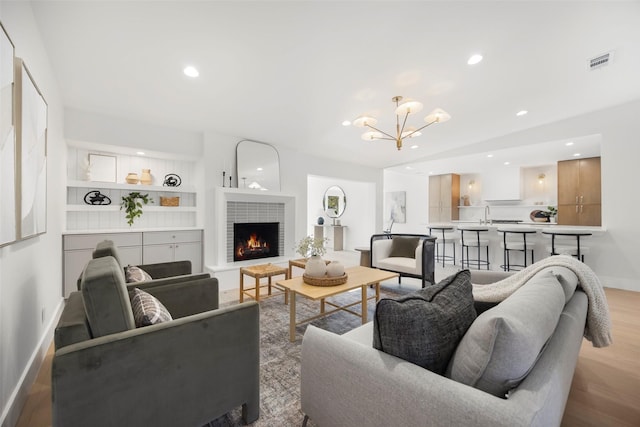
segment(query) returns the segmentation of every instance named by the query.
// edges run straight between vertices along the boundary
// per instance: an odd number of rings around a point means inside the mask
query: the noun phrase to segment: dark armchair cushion
[[[394,237],[393,236],[391,249],[389,257],[394,257],[415,258],[415,252],[419,242],[421,238],[417,237],[403,237],[398,236]]]
[[[374,336],[373,347],[377,349],[408,361],[439,374],[443,375],[452,356],[460,340],[476,317],[469,271],[463,270],[434,285],[398,299],[382,299],[378,302],[374,319]]]

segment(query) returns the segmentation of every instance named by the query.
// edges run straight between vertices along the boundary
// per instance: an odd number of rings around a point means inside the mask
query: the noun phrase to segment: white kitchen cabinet
[[[501,167],[493,170],[489,170],[482,173],[482,198],[486,201],[494,201],[521,200],[522,194],[522,185],[521,168],[517,167]]]
[[[198,273],[202,272],[202,230],[187,230],[183,231],[171,231],[143,232],[143,264],[148,264],[177,261],[189,260],[192,264],[192,273]]]
[[[92,253],[98,243],[104,240],[112,240],[118,248],[121,261],[124,265],[135,265],[142,264],[142,233],[138,232],[130,232],[126,233],[104,233],[82,234],[69,234],[63,235],[63,279],[64,293],[65,299],[72,292],[77,290],[77,281],[86,265],[92,258]]]

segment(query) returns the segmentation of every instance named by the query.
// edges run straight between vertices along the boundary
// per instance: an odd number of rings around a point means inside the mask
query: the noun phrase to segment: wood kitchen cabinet
[[[558,224],[569,225],[601,226],[601,164],[600,157],[582,159],[562,161],[558,161],[558,215],[557,220]]]
[[[460,176],[456,174],[445,174],[441,175],[429,176],[429,222],[433,223],[440,222],[446,222],[459,219],[460,181]]]

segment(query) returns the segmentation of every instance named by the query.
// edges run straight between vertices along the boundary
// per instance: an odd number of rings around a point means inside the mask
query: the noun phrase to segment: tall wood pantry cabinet
[[[558,178],[558,224],[569,225],[601,226],[601,162],[599,157],[574,160],[559,161],[557,170]]]
[[[444,222],[448,222],[452,220],[459,220],[460,176],[456,174],[444,174],[442,175],[434,175],[429,177],[429,223]]]

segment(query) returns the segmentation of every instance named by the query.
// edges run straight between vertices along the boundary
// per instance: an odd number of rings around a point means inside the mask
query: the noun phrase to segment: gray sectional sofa
[[[576,287],[578,279],[571,270],[561,267],[544,269],[500,304],[478,315],[462,338],[450,362],[446,375],[439,375],[412,363],[373,348],[373,321],[341,336],[312,326],[307,327],[302,346],[301,379],[301,409],[316,425],[334,427],[359,425],[374,426],[558,426],[561,422],[585,329],[588,301],[585,293]],[[522,336],[506,336],[502,342],[496,341],[486,345],[486,326],[496,314],[505,311],[515,319],[515,332]],[[503,278],[504,274],[489,272],[473,272],[472,283],[486,283]],[[543,345],[539,353],[525,351],[529,341],[543,339]],[[524,374],[518,373],[519,365],[524,359],[532,359],[532,365]],[[494,377],[505,373],[519,377],[515,383]],[[546,329],[551,334],[548,339],[538,336],[537,332]],[[526,347],[510,347],[513,342],[520,342],[522,337]],[[543,288],[553,293],[553,297],[543,296]],[[509,390],[505,398],[504,389]]]

